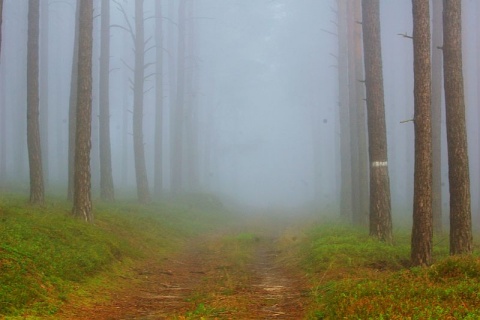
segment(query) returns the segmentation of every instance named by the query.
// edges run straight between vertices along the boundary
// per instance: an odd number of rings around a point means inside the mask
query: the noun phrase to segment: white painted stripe
[[[374,167],[386,167],[388,166],[388,162],[386,161],[375,161],[371,163],[371,166]]]

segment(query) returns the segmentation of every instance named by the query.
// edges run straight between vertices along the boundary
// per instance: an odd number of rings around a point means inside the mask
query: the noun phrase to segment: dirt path
[[[99,303],[92,307],[74,310],[74,319],[213,319],[303,319],[308,290],[303,279],[281,264],[277,258],[279,253],[275,238],[268,235],[260,235],[253,240],[243,242],[234,241],[232,236],[225,233],[194,240],[179,254],[161,263],[148,263],[135,271],[135,276],[131,279],[118,279],[125,283],[125,289],[114,295],[108,302]]]

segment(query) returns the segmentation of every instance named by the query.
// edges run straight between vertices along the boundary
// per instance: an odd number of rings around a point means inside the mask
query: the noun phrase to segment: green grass
[[[476,256],[464,257],[448,257],[448,241],[443,238],[436,238],[434,254],[435,263],[429,268],[409,268],[410,240],[408,231],[398,231],[395,235],[395,243],[390,245],[368,237],[365,230],[341,225],[326,225],[312,230],[301,245],[302,266],[309,274],[313,284],[312,295],[314,300],[310,319],[476,319],[480,318],[480,261]]]
[[[143,205],[121,202],[114,204],[94,204],[95,224],[88,224],[69,215],[71,204],[61,201],[50,201],[40,208],[28,205],[25,199],[17,196],[10,195],[0,197],[0,316],[42,316],[54,314],[63,303],[76,295],[75,299],[82,295],[88,296],[88,290],[95,290],[95,286],[116,285],[105,280],[114,272],[126,272],[128,266],[147,258],[161,258],[179,246],[187,237],[207,231],[226,220],[225,210],[216,202],[200,195],[157,204]]]

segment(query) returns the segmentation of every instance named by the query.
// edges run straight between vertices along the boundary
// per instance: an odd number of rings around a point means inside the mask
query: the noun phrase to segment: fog
[[[188,110],[186,114],[183,158],[179,160],[184,166],[182,192],[212,193],[227,201],[254,207],[294,208],[307,206],[337,212],[340,199],[340,167],[338,91],[338,50],[336,0],[195,0],[186,14],[188,47],[183,66],[187,74],[185,99]],[[413,41],[398,34],[412,34],[411,2],[383,0],[381,4],[382,49],[390,181],[393,213],[410,215],[413,197],[413,123],[404,121],[413,118]],[[0,183],[5,188],[28,190],[28,161],[26,139],[26,82],[27,0],[4,0],[1,56]],[[48,71],[48,90],[40,92],[40,99],[48,102],[48,110],[40,110],[42,129],[47,191],[51,193],[65,192],[67,182],[68,148],[68,115],[75,20],[75,0],[58,1],[49,0],[48,30],[40,29],[40,34],[48,32],[48,43],[40,43],[40,47],[48,45],[48,57],[40,68],[40,73]],[[134,0],[121,0],[111,4],[110,110],[113,177],[117,194],[128,194],[135,189],[135,176],[132,131],[133,94],[131,84],[134,56],[132,37],[123,29],[127,26],[126,17],[133,23]],[[479,57],[476,26],[478,2],[465,0],[463,20],[464,44],[464,64],[473,213],[478,212],[479,174],[479,132],[478,69]],[[171,194],[171,111],[176,102],[178,54],[178,0],[163,0],[163,91],[163,163],[162,196]],[[95,1],[92,142],[92,195],[99,197],[98,85],[100,40],[100,1]],[[155,76],[145,79],[144,139],[149,187],[153,190],[155,109]],[[144,0],[145,38],[155,37],[154,0]],[[448,209],[448,187],[445,131],[443,127],[443,179],[444,208]],[[145,63],[155,63],[155,47],[151,40],[145,53]],[[186,168],[192,160],[198,180],[190,180]],[[152,64],[144,71],[148,76],[156,71]],[[126,11],[125,16],[118,8],[119,4]]]

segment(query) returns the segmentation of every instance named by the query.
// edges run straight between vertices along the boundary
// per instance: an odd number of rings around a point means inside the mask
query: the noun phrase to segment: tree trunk
[[[442,1],[432,0],[432,7],[433,24],[432,31],[432,80],[431,87],[432,93],[431,100],[432,134],[432,172],[433,176],[432,185],[432,201],[433,223],[434,232],[438,233],[442,233],[442,195],[441,142],[441,123],[442,101],[442,52],[439,47],[441,47],[443,42],[442,25]]]
[[[76,121],[77,97],[78,69],[78,59],[79,27],[80,1],[76,0],[75,29],[73,47],[72,67],[71,74],[69,109],[69,126],[68,149],[68,179],[67,198],[69,201],[73,201],[74,185],[74,169],[75,147]]]
[[[186,123],[185,127],[186,143],[186,148],[187,184],[190,192],[194,192],[199,190],[198,160],[198,110],[196,105],[197,83],[196,70],[197,72],[196,53],[196,36],[194,12],[194,1],[189,1],[187,6],[188,16],[188,21],[187,26],[189,30],[185,33],[189,36],[185,38],[186,46],[186,57],[189,57],[189,64],[186,70],[185,78],[186,82],[186,104]]]
[[[180,0],[178,10],[178,22],[177,63],[176,92],[175,107],[172,111],[172,121],[170,125],[173,127],[172,138],[172,152],[171,156],[172,178],[171,185],[173,194],[179,194],[182,190],[183,174],[183,163],[184,159],[183,154],[183,125],[184,123],[185,79],[185,14],[186,0]]]
[[[342,0],[337,0],[338,26],[338,84],[339,106],[340,138],[340,173],[341,177],[340,212],[341,217],[347,220],[352,218],[352,169],[350,147],[351,149],[350,134],[349,96],[348,67],[348,56],[347,45],[348,41],[347,28],[347,10],[346,1]]]
[[[370,171],[370,235],[387,242],[392,242],[392,228],[390,194],[388,167],[387,144],[385,117],[381,46],[380,15],[379,0],[362,0],[363,29],[367,106]]]
[[[140,203],[148,203],[150,198],[146,168],[145,159],[143,132],[144,75],[144,52],[145,54],[144,28],[143,0],[135,0],[135,56],[134,79],[134,98],[133,121],[134,154],[137,190],[137,196]]]
[[[42,204],[44,201],[44,189],[42,167],[42,163],[39,126],[39,0],[29,0],[28,13],[28,42],[27,53],[28,57],[27,66],[27,139],[29,159],[30,175],[30,202],[34,204]]]
[[[163,177],[163,154],[162,150],[163,144],[162,139],[163,141],[163,28],[162,5],[161,1],[157,0],[155,3],[155,32],[156,54],[156,84],[155,93],[156,97],[155,120],[155,143],[154,166],[154,192],[156,196],[161,196],[163,185],[162,181]]]
[[[40,9],[41,10],[40,45],[40,77],[39,81],[40,85],[39,95],[40,121],[41,126],[40,128],[41,136],[43,173],[45,185],[48,187],[49,175],[49,163],[48,159],[49,151],[49,90],[48,82],[49,78],[49,2],[47,0],[42,2]]]
[[[80,0],[78,47],[78,79],[76,113],[75,158],[74,167],[74,198],[72,214],[83,219],[88,222],[93,222],[93,218],[91,198],[91,184],[90,161],[91,137],[92,97],[92,49],[93,17],[93,0]]]
[[[449,174],[450,206],[450,251],[451,255],[460,254],[468,254],[472,252],[473,247],[471,217],[469,169],[468,156],[465,111],[464,90],[462,66],[462,42],[461,13],[461,0],[444,0],[443,25],[444,43],[443,47],[444,61],[444,85],[445,95]]]
[[[480,124],[480,2],[476,1],[476,31],[477,29],[476,36],[476,51],[477,73],[476,71],[477,77],[477,110],[479,110],[479,118],[478,120]],[[480,198],[479,196],[478,203],[478,209],[480,212]],[[479,141],[479,151],[480,149],[480,138]],[[480,136],[480,131],[479,134]]]
[[[100,59],[99,100],[99,140],[100,162],[100,196],[103,201],[114,201],[114,189],[112,171],[111,155],[110,130],[109,82],[110,68],[110,0],[102,0],[101,7],[101,36]]]
[[[365,96],[365,88],[362,82],[364,78],[363,52],[362,43],[362,25],[358,22],[362,21],[361,5],[361,1],[354,1],[354,15],[353,20],[354,28],[354,40],[353,48],[355,57],[354,61],[355,67],[355,85],[357,116],[358,148],[358,164],[359,168],[358,177],[358,184],[359,188],[358,193],[358,208],[356,211],[358,215],[354,215],[354,223],[358,225],[367,225],[369,210],[369,176],[368,153],[367,128]]]
[[[3,27],[2,29],[3,15],[3,0],[0,0],[0,55],[1,53],[2,36],[2,35]]]
[[[174,173],[175,165],[174,166],[175,156],[175,149],[174,138],[175,134],[176,100],[176,88],[177,84],[176,77],[176,62],[177,54],[176,56],[177,49],[175,44],[176,32],[178,31],[177,24],[171,23],[167,23],[167,46],[169,53],[167,56],[168,78],[169,124],[168,122],[169,130],[169,168],[170,192],[175,193],[174,188],[178,188],[179,182],[173,180],[178,180]],[[168,0],[168,16],[172,21],[175,20],[176,12],[178,12],[176,0]]]
[[[415,114],[414,118],[415,136],[415,157],[414,180],[413,223],[411,245],[411,258],[413,265],[430,265],[432,257],[433,220],[432,213],[432,150],[431,119],[431,84],[430,39],[430,25],[429,0],[412,0],[413,26],[414,72],[414,102]]]

